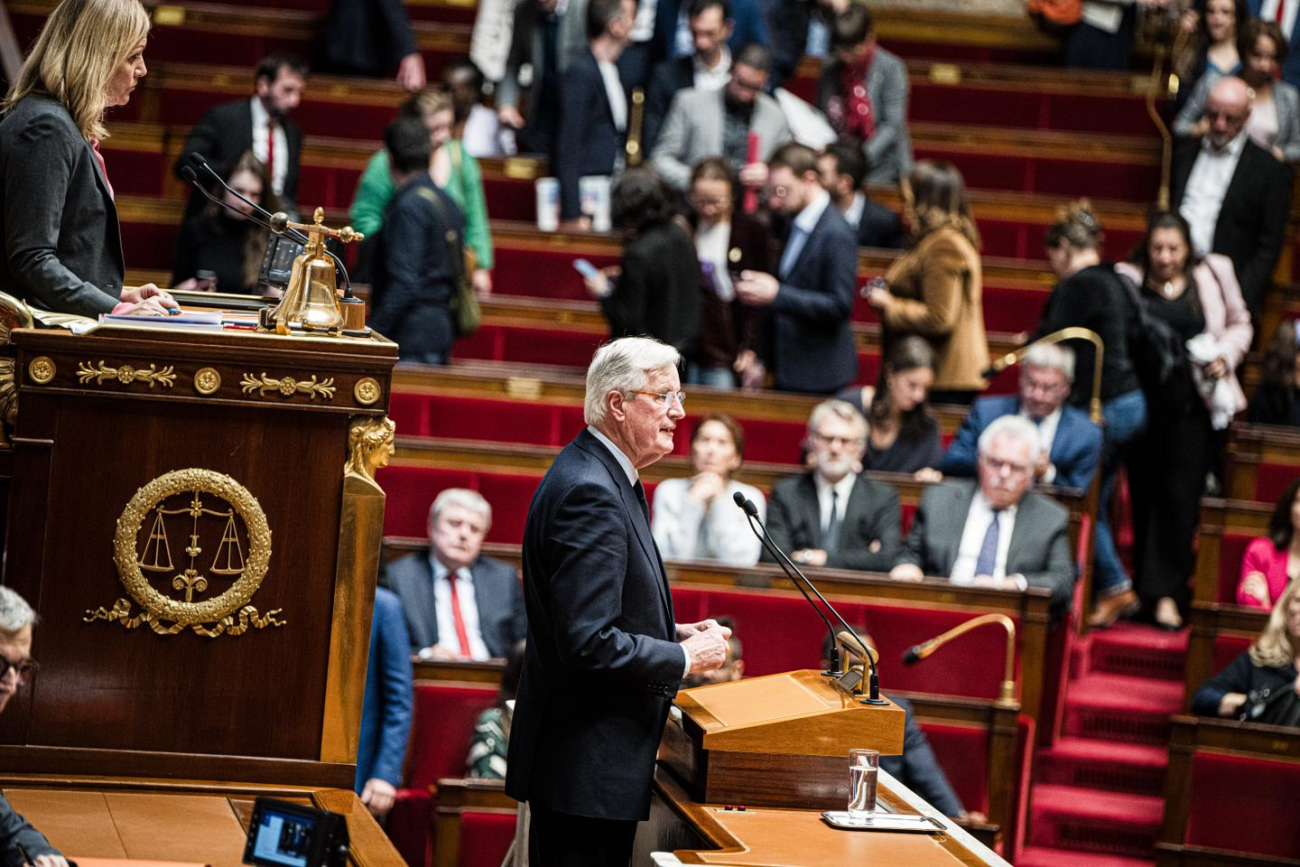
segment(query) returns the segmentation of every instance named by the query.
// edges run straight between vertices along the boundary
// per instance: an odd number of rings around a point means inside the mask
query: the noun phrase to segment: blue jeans
[[[1094,589],[1097,600],[1132,589],[1132,581],[1124,568],[1115,546],[1114,535],[1110,524],[1116,477],[1127,445],[1135,439],[1145,430],[1147,423],[1147,411],[1145,397],[1139,389],[1115,397],[1102,406],[1105,423],[1101,468],[1102,472],[1094,544]]]
[[[720,390],[735,390],[737,386],[735,374],[731,369],[723,367],[705,367],[694,362],[689,362],[687,368],[686,384],[703,386]]]

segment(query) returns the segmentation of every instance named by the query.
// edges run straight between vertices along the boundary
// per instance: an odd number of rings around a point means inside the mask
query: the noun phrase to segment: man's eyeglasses
[[[0,680],[4,680],[12,669],[20,683],[27,683],[38,669],[38,665],[33,659],[24,659],[17,662],[12,661],[0,655]]]
[[[1029,474],[1034,469],[1030,466],[1010,461],[1001,460],[986,456],[982,456],[980,459],[983,464],[995,472],[999,474],[1005,471],[1012,476],[1024,476]]]
[[[684,409],[685,393],[668,391],[669,392],[656,393],[641,391],[631,391],[630,394],[647,396],[657,398],[661,403],[665,409],[670,409],[674,400]]]

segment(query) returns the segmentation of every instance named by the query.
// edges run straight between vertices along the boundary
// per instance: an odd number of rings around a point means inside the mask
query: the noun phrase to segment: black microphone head
[[[197,182],[197,176],[194,170],[188,166],[181,167],[181,177],[188,183],[192,184]]]
[[[288,214],[284,212],[276,212],[270,216],[270,226],[273,232],[277,234],[283,234],[287,228],[289,220]]]
[[[189,162],[195,166],[201,168],[207,168],[207,163],[204,157],[198,152],[191,151],[188,155]]]
[[[733,495],[733,500],[737,506],[743,509],[745,508],[746,498],[743,492],[737,490]]]
[[[917,645],[905,651],[902,655],[902,661],[904,665],[911,665],[921,661],[920,653],[921,647]]]

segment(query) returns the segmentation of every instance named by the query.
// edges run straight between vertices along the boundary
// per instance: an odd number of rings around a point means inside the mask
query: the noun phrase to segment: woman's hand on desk
[[[155,316],[167,316],[173,311],[179,312],[179,305],[169,293],[152,283],[148,283],[138,287],[124,287],[120,295],[120,300],[133,306],[123,311],[126,315]]]

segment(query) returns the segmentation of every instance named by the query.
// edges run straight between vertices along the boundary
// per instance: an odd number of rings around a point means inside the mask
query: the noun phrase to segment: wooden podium
[[[680,778],[690,793],[700,802],[779,806],[795,804],[822,809],[843,809],[849,795],[847,763],[850,748],[875,749],[887,756],[903,752],[905,712],[896,705],[868,706],[839,690],[817,671],[803,670],[701,687],[679,693],[676,700],[682,716],[669,722],[660,754],[661,761]]]
[[[387,341],[274,336],[246,331],[167,328],[143,325],[102,327],[80,337],[64,330],[16,330],[12,336],[19,407],[14,435],[4,581],[33,603],[41,619],[32,653],[42,667],[0,719],[0,767],[16,773],[173,778],[352,789],[385,497],[372,478],[391,450],[392,429],[385,416],[397,346]]]

